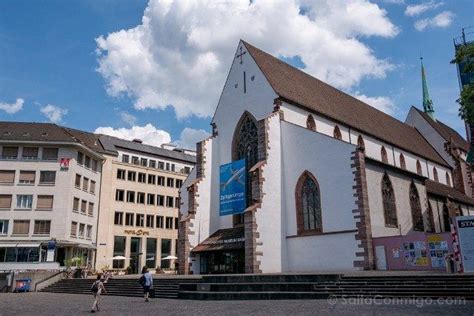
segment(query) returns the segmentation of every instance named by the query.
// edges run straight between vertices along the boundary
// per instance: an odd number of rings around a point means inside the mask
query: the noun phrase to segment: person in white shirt
[[[145,303],[146,302],[150,301],[149,300],[150,291],[153,289],[153,279],[151,274],[146,266],[142,268],[142,274],[143,274],[140,279],[140,284],[142,285],[144,292]]]
[[[102,280],[102,276],[99,274],[93,284],[91,288],[92,291],[94,296],[94,301],[92,306],[91,313],[96,313],[94,312],[99,311],[99,301],[101,293],[107,293],[104,284]]]

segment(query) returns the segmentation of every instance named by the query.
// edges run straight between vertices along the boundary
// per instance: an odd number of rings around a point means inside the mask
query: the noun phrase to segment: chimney
[[[144,142],[140,139],[136,138],[132,140],[134,141],[133,142],[141,144]]]

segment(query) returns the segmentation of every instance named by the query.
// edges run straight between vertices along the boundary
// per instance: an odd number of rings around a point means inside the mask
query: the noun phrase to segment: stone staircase
[[[324,275],[277,275],[203,276],[200,283],[179,284],[179,298],[188,299],[213,300],[239,300],[262,299],[325,299],[331,296],[348,298],[355,297],[402,297],[409,298],[420,297],[439,298],[443,297],[474,299],[474,275],[409,275],[347,276],[335,274],[328,274]]]
[[[143,297],[143,290],[138,282],[139,276],[135,278],[128,277],[124,278],[117,278],[109,279],[105,286],[107,293],[104,295],[118,296],[139,297]],[[43,289],[42,292],[81,294],[92,294],[91,287],[95,279],[64,279]],[[178,298],[179,283],[196,282],[196,278],[154,278],[155,297],[160,298]]]

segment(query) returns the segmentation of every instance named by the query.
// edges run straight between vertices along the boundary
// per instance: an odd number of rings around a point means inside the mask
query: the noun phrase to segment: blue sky
[[[182,131],[186,128],[209,131],[209,109],[193,112],[185,102],[181,108],[174,104],[175,97],[164,103],[159,100],[150,102],[150,96],[143,96],[144,87],[131,88],[113,93],[106,91],[111,82],[105,71],[99,72],[100,58],[96,51],[98,44],[95,39],[101,36],[108,40],[107,48],[102,50],[110,55],[112,38],[106,35],[123,30],[129,30],[141,25],[147,1],[101,0],[41,1],[5,0],[0,2],[0,103],[13,104],[18,97],[24,100],[22,109],[14,113],[8,113],[0,108],[0,120],[48,122],[52,120],[64,125],[90,131],[99,127],[128,128],[150,124],[169,133],[173,142],[183,138]],[[341,83],[340,87],[348,92],[374,98],[380,97],[391,102],[392,115],[403,120],[411,104],[421,106],[421,90],[419,56],[423,54],[430,92],[438,118],[448,123],[464,135],[463,125],[457,116],[457,105],[455,101],[459,93],[456,70],[449,62],[453,56],[452,38],[460,35],[462,27],[473,25],[474,0],[445,1],[405,1],[383,0],[373,2],[386,11],[384,18],[397,28],[396,32],[375,35],[359,30],[355,36],[359,42],[366,46],[374,57],[390,64],[383,72],[385,77],[368,72],[364,73],[352,83]],[[415,29],[414,22],[431,18],[445,11],[451,12],[449,25],[438,26],[431,24],[421,31]],[[408,5],[414,5],[427,2],[431,8],[417,15],[409,16],[406,12]],[[232,54],[226,53],[229,57],[222,59],[226,62],[218,71],[224,75],[219,75],[215,90],[220,92],[224,83],[220,78],[226,75],[228,65],[232,59]],[[64,111],[60,117],[47,116],[40,111],[50,104]],[[257,37],[249,41],[263,49],[276,46]],[[211,109],[215,107],[215,99],[206,100],[207,94],[200,94],[195,97]],[[286,59],[300,67],[305,61],[293,52],[293,57]],[[115,68],[108,72],[117,74],[126,61],[119,63],[108,63]],[[122,80],[131,86],[137,83],[132,74]],[[183,94],[192,99],[191,88],[183,86]],[[339,34],[337,25],[328,27],[333,34]],[[167,32],[154,24],[155,30],[152,34]],[[229,38],[231,49],[235,49],[237,41]],[[208,13],[204,11],[194,13],[201,18]],[[151,82],[149,86],[160,86],[161,79],[155,83]],[[350,31],[345,30],[345,38],[351,38]],[[246,38],[244,34],[235,34],[236,38]],[[142,102],[149,102],[157,105],[149,106]],[[292,52],[298,51],[298,47],[293,47]],[[226,38],[214,40],[224,42]],[[225,52],[232,52],[229,47]]]

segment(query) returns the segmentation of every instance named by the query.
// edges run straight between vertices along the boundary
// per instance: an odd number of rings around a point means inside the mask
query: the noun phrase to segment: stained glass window
[[[394,191],[390,180],[387,174],[384,174],[382,181],[382,193],[383,205],[385,221],[386,226],[397,227],[398,225],[397,215],[396,208]]]
[[[424,229],[422,213],[420,201],[418,192],[416,187],[414,183],[411,183],[410,188],[409,196],[412,215],[413,229],[417,231],[423,231]]]
[[[315,179],[309,172],[305,172],[300,178],[297,185],[296,193],[297,203],[296,207],[297,211],[298,227],[298,233],[307,232],[322,232],[322,225],[321,204],[319,187]]]

